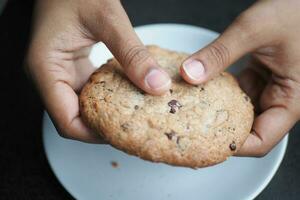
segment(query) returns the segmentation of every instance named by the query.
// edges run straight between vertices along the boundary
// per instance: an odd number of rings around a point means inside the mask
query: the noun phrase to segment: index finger
[[[286,108],[282,107],[272,107],[267,110],[255,118],[253,126],[253,131],[246,140],[241,149],[237,152],[236,156],[249,156],[260,157],[266,155],[286,134],[293,126],[297,121],[294,116],[290,114],[290,113]]]
[[[99,14],[95,14],[95,19],[88,19],[88,28],[97,39],[103,41],[105,44],[116,58],[123,68],[125,73],[132,82],[137,86],[147,92],[154,95],[159,95],[168,91],[171,85],[171,80],[169,76],[160,66],[148,51],[135,32],[125,11],[119,1],[107,1],[107,12],[99,12]],[[101,27],[96,24],[90,23],[90,21],[94,22],[101,21]]]

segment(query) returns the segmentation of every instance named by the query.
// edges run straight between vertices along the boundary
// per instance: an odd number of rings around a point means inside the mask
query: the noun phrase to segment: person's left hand
[[[186,81],[192,84],[199,84],[207,81],[218,74],[246,54],[251,53],[253,59],[245,70],[241,74],[239,78],[240,85],[251,98],[258,112],[253,124],[252,131],[242,148],[237,154],[241,156],[263,156],[271,150],[294,125],[300,118],[300,107],[299,103],[300,95],[300,23],[300,0],[261,0],[256,3],[237,18],[231,26],[213,42],[184,61],[181,70],[181,74]]]

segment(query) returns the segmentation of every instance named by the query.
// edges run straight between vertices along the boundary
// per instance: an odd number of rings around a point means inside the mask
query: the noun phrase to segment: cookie
[[[179,68],[184,59],[189,55],[163,49],[156,46],[148,46],[149,51],[158,62],[168,73],[172,79],[172,88],[162,96],[152,96],[145,93],[131,83],[122,70],[119,63],[114,59],[110,60],[91,75],[89,80],[82,90],[80,97],[80,107],[82,118],[87,125],[106,139],[114,147],[130,154],[138,156],[143,159],[155,162],[162,162],[173,165],[195,168],[209,166],[222,162],[239,150],[249,134],[252,126],[254,114],[250,99],[240,88],[233,76],[228,73],[224,72],[206,83],[201,85],[195,86],[186,83],[179,75]]]

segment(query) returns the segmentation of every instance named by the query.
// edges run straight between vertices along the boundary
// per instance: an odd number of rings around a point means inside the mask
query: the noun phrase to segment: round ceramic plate
[[[287,145],[287,136],[266,156],[262,158],[244,158],[232,157],[226,161],[216,166],[195,170],[187,168],[170,166],[163,164],[152,163],[133,156],[130,156],[107,145],[93,145],[64,139],[59,136],[47,114],[45,112],[43,124],[43,135],[45,151],[51,167],[58,179],[70,194],[80,200],[131,200],[135,199],[152,200],[166,200],[164,199],[177,200],[185,199],[194,200],[198,199],[213,200],[223,199],[238,200],[253,199],[263,190],[273,177],[283,158]],[[191,53],[202,47],[217,37],[217,33],[201,28],[192,26],[175,24],[157,24],[138,27],[135,29],[142,41],[146,44],[155,44],[170,49]],[[90,55],[91,60],[95,66],[98,66],[106,61],[111,55],[103,44],[97,44],[93,49]],[[240,70],[239,66],[235,65],[230,70],[234,72]]]

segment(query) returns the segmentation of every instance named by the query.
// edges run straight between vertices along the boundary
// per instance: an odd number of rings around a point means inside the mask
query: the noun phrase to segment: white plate
[[[273,177],[283,158],[287,145],[288,137],[286,136],[268,155],[263,158],[241,158],[233,157],[221,164],[211,167],[196,170],[153,163],[145,161],[133,156],[130,156],[107,145],[97,145],[85,144],[80,142],[67,140],[59,137],[52,123],[47,114],[44,114],[43,135],[45,151],[51,167],[58,179],[70,194],[72,194],[76,199],[85,200],[97,200],[101,199],[128,200],[140,199],[145,200],[162,200],[166,199],[175,200],[180,200],[184,199],[193,200],[199,199],[212,200],[224,199],[237,200],[253,199],[263,190]],[[191,26],[175,24],[159,24],[136,27],[137,33],[145,44],[156,44],[171,49],[192,53],[217,37],[217,33],[202,28]],[[99,44],[93,50],[90,57],[93,63],[97,66],[105,61],[110,55],[103,45]],[[118,168],[112,167],[111,162],[114,161],[118,163]]]

